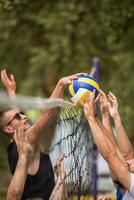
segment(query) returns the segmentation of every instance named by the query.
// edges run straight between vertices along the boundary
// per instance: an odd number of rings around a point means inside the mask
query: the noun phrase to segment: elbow
[[[7,193],[6,200],[21,200],[21,194],[19,190],[15,189],[11,191],[8,191]]]

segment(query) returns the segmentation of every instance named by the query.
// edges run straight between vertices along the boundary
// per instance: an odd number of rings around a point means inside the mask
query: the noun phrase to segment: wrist
[[[58,184],[62,184],[64,181],[64,179],[61,179],[60,175],[58,178],[57,176],[57,182]]]
[[[28,153],[19,153],[19,160],[28,161],[30,157],[30,154]]]
[[[122,127],[122,122],[120,117],[116,117],[114,120],[115,126],[117,130],[119,128]]]
[[[26,168],[27,170],[29,165],[30,161],[30,158],[27,157],[23,155],[20,156],[19,154],[18,164],[21,166]]]
[[[95,123],[96,121],[96,117],[94,116],[90,117],[92,116],[88,117],[87,118],[88,122],[91,123]]]
[[[57,85],[61,88],[64,89],[65,88],[65,84],[63,82],[61,78],[60,80],[59,80]]]
[[[15,97],[16,94],[15,91],[8,91],[9,98],[10,97]]]
[[[106,112],[102,112],[102,117],[106,118],[110,118],[110,115],[108,111]]]
[[[121,119],[119,113],[115,115],[114,114],[113,119],[115,121],[121,121]]]

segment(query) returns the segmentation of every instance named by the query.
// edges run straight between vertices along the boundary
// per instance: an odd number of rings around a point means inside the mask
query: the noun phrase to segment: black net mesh
[[[69,195],[77,195],[78,197],[84,194],[90,194],[91,192],[92,168],[92,154],[93,144],[89,126],[87,121],[84,116],[83,110],[80,108],[63,108],[65,109],[61,109],[57,122],[57,123],[54,136],[52,142],[50,150],[50,155],[52,160],[55,161],[57,157],[63,153],[65,154],[64,165],[67,174],[66,176],[66,180],[68,192]]]

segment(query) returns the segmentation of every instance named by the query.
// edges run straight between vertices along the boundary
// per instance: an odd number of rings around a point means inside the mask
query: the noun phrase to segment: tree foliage
[[[134,38],[133,34],[134,26],[134,4],[132,0],[127,1],[125,0],[120,1],[112,0],[93,0],[95,1],[86,0],[82,1],[78,0],[66,1],[68,0],[60,1],[62,0],[55,1],[51,0],[47,1],[43,0],[0,0],[0,50],[0,62],[1,70],[5,65],[9,73],[14,73],[17,81],[18,92],[21,93],[31,95],[40,95],[48,97],[51,93],[56,83],[61,77],[81,71],[89,72],[92,65],[92,58],[97,55],[101,61],[101,86],[107,93],[110,89],[116,94],[119,100],[121,113],[127,130],[130,136],[132,137],[134,126],[132,121],[134,116],[132,109],[133,107],[133,89],[134,85],[133,76],[133,65],[134,61],[133,54],[134,49],[132,42]]]

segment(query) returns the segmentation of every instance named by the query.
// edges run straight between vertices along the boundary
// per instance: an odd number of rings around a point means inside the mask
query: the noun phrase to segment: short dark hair
[[[4,130],[3,129],[5,125],[4,120],[4,114],[8,111],[11,109],[7,109],[9,110],[6,109],[2,111],[0,111],[0,132],[4,133]]]

